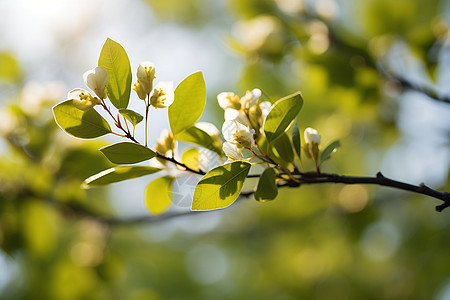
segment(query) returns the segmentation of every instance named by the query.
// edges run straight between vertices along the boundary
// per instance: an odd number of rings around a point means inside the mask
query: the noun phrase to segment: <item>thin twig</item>
[[[187,171],[196,174],[200,175],[204,175],[207,173],[201,170],[195,170],[189,167],[181,162],[177,161],[175,158],[171,157],[167,157],[157,152],[156,153],[158,158],[160,158],[168,161],[174,163],[174,164],[183,168]]]

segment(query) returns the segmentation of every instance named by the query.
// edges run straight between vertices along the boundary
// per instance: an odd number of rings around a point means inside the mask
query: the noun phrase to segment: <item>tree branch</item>
[[[450,193],[438,191],[431,188],[422,183],[418,185],[414,185],[390,179],[378,172],[375,177],[366,177],[348,176],[335,174],[310,172],[304,173],[292,173],[299,182],[291,181],[284,181],[277,184],[278,188],[287,187],[295,188],[305,184],[343,183],[341,184],[370,184],[390,187],[425,195],[443,201],[443,203],[436,206],[436,210],[440,212],[450,206]],[[62,203],[52,200],[50,202],[80,216],[88,217],[105,224],[109,226],[149,224],[157,223],[185,216],[191,216],[209,212],[207,211],[186,211],[167,214],[156,216],[147,215],[127,218],[121,218],[110,216],[104,216],[96,213],[83,207],[73,205],[66,203]],[[248,198],[256,192],[253,190],[251,191],[245,191],[240,193],[240,197]],[[259,177],[256,175],[250,175],[250,177]]]
[[[437,91],[437,89],[427,86],[412,82],[398,75],[391,74],[384,71],[382,72],[385,76],[387,78],[394,81],[396,83],[403,89],[411,90],[422,94],[436,101],[444,103],[450,104],[450,95],[440,95]]]
[[[450,193],[437,191],[429,187],[422,183],[418,185],[414,185],[402,182],[387,178],[379,171],[375,177],[363,177],[347,176],[335,174],[320,173],[301,173],[298,179],[302,182],[299,184],[308,184],[331,183],[358,184],[371,184],[390,187],[398,189],[426,195],[444,202],[436,207],[436,210],[440,212],[450,206]]]

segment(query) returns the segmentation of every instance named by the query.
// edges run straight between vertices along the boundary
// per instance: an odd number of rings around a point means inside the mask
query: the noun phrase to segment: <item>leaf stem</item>
[[[145,103],[146,107],[145,118],[145,145],[147,148],[148,131],[148,117],[150,105],[150,94],[148,94],[147,97],[147,101]]]

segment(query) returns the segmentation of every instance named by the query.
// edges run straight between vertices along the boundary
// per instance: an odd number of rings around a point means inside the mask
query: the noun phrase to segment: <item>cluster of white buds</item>
[[[225,121],[222,127],[222,133],[226,141],[223,145],[223,149],[229,160],[230,161],[240,160],[244,159],[242,152],[243,149],[250,149],[255,146],[254,139],[259,135],[263,125],[263,121],[269,112],[271,104],[266,101],[259,104],[259,99],[261,96],[261,90],[257,89],[251,91],[247,91],[245,95],[241,98],[237,95],[231,92],[222,92],[216,97],[221,108],[224,109]]]
[[[101,103],[101,99],[105,99],[107,96],[106,88],[108,80],[108,74],[106,70],[102,67],[98,66],[93,69],[88,71],[83,74],[83,78],[86,85],[89,88],[98,96],[96,97],[92,96],[88,91],[79,88],[71,90],[68,94],[68,99],[72,100],[74,106],[81,110],[86,111],[90,109],[96,105]]]
[[[133,90],[137,93],[138,97],[145,101],[149,96],[149,104],[155,108],[164,108],[169,106],[173,103],[174,99],[174,95],[173,82],[159,82],[153,90],[153,82],[155,78],[155,68],[152,62],[146,61],[139,64],[137,71],[137,80],[134,84]]]
[[[241,98],[237,95],[231,92],[222,92],[217,97],[219,105],[225,112],[225,120],[235,120],[242,124],[243,124],[254,129],[256,134],[259,134],[263,121],[269,112],[270,111],[271,103],[266,101],[260,103],[259,99],[261,96],[261,90],[256,88],[251,91],[247,91],[245,95]]]

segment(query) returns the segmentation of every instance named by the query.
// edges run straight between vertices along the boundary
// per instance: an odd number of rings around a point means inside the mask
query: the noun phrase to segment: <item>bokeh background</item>
[[[258,86],[262,91],[264,100],[274,101],[300,89],[306,102],[298,119],[301,129],[311,126],[320,130],[324,144],[339,138],[343,145],[333,159],[325,165],[325,171],[351,175],[373,175],[380,170],[386,176],[416,184],[423,182],[434,188],[449,191],[450,104],[432,99],[419,90],[425,88],[442,98],[450,94],[450,0],[220,0],[214,1],[202,0],[0,0],[0,299],[283,299],[450,299],[450,211],[436,213],[437,200],[396,190],[371,186],[318,185],[282,190],[276,200],[265,203],[243,198],[226,210],[176,217],[188,209],[186,199],[173,205],[166,217],[152,218],[144,206],[144,189],[151,176],[116,184],[110,187],[82,190],[79,184],[87,177],[111,166],[97,149],[116,139],[111,138],[83,141],[68,137],[53,123],[51,106],[64,99],[68,90],[83,86],[82,73],[96,65],[103,42],[109,37],[122,44],[128,53],[134,71],[142,60],[151,60],[156,64],[157,80],[173,80],[176,84],[193,71],[202,70],[207,84],[208,107],[202,119],[221,126],[223,115],[215,99],[218,92],[231,91],[241,94]],[[152,114],[150,121],[150,141],[156,142],[161,130],[168,127],[166,110]],[[195,177],[175,181],[174,191],[182,195],[190,195]],[[137,110],[143,105],[134,94],[130,105]],[[405,87],[404,81],[412,83],[415,88]]]

